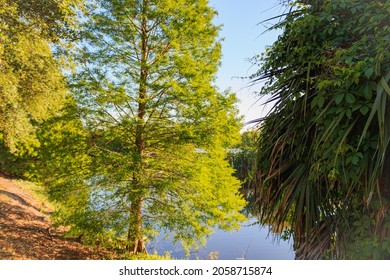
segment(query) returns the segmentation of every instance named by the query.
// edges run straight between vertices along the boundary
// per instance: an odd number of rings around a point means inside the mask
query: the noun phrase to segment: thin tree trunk
[[[134,254],[141,253],[147,253],[145,245],[145,239],[143,235],[142,221],[143,219],[142,215],[143,189],[142,181],[143,165],[143,157],[145,148],[144,123],[144,117],[146,112],[147,92],[147,75],[148,77],[147,63],[148,49],[147,51],[148,41],[147,18],[146,11],[147,13],[148,0],[143,0],[142,13],[143,13],[141,27],[141,62],[139,87],[136,131],[135,142],[137,149],[136,169],[133,174],[133,181],[132,185],[134,198],[131,200],[130,217],[130,221],[128,235],[129,251]]]

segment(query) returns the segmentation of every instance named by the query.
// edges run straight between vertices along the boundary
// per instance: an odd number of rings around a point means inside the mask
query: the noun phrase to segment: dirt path
[[[60,260],[73,259],[79,260],[84,259],[104,259],[111,258],[107,252],[100,250],[85,247],[77,241],[68,239],[61,237],[61,231],[52,229],[49,215],[47,214],[51,209],[36,201],[28,191],[22,189],[15,183],[11,180],[0,177],[0,259],[37,259],[41,260],[54,259]]]

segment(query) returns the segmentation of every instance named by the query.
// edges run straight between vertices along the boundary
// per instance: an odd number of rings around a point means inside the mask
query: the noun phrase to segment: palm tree
[[[262,65],[259,71],[252,76],[253,82],[267,81],[260,94],[271,95],[270,101],[275,102],[273,109],[264,119],[259,120],[261,129],[260,140],[258,144],[256,182],[261,189],[257,201],[260,212],[260,221],[271,222],[283,228],[286,221],[290,223],[297,259],[339,258],[388,258],[390,254],[390,224],[386,214],[390,204],[389,174],[390,170],[390,153],[388,149],[390,138],[389,82],[390,78],[389,21],[388,13],[390,2],[381,0],[360,1],[356,0],[343,1],[293,1],[290,9],[273,28],[283,28],[283,33],[269,50],[258,59]]]

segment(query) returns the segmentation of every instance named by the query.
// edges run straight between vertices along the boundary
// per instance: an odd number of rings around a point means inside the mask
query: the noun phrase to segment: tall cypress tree
[[[240,184],[234,177],[226,159],[227,149],[239,140],[239,124],[234,94],[218,92],[214,84],[221,53],[217,26],[213,25],[212,20],[216,12],[209,7],[206,0],[114,0],[90,2],[86,16],[82,43],[76,55],[80,65],[74,79],[73,91],[79,103],[85,124],[91,133],[91,153],[94,159],[93,175],[90,181],[92,191],[90,208],[85,211],[94,222],[95,234],[109,233],[114,238],[125,238],[128,249],[131,253],[145,252],[144,236],[151,237],[160,229],[166,229],[187,248],[205,237],[215,225],[225,229],[237,228],[244,217],[238,211],[245,205],[238,192]],[[79,228],[91,229],[91,224],[78,224]]]

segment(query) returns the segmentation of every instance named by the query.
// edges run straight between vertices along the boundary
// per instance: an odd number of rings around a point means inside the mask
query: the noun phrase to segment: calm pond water
[[[290,260],[294,259],[294,252],[292,248],[292,241],[285,241],[276,239],[269,231],[267,226],[263,226],[256,224],[256,219],[252,218],[248,222],[244,223],[238,231],[229,232],[218,230],[208,239],[205,247],[195,251],[191,251],[189,259],[210,259],[210,252],[217,252],[216,259],[221,260],[234,260],[238,259],[257,260]],[[163,255],[168,250],[172,258],[185,259],[184,251],[180,244],[173,246],[172,241],[167,239],[158,238],[147,245],[149,252],[157,251],[158,253]]]

